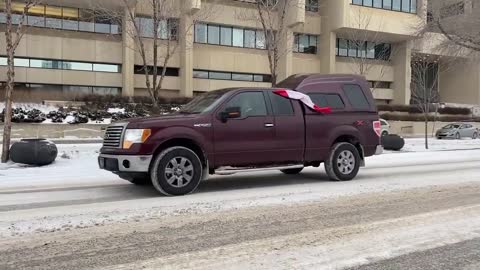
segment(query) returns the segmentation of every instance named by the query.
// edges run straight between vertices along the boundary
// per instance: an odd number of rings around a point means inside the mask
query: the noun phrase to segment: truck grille
[[[121,145],[122,135],[124,128],[124,126],[108,126],[106,130],[103,142],[103,146],[106,147],[120,147]]]

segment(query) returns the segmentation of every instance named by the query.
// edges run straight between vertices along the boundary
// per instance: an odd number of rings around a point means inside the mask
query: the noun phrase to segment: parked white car
[[[384,136],[389,135],[390,133],[390,125],[386,120],[382,119],[380,119],[381,125],[381,135]]]

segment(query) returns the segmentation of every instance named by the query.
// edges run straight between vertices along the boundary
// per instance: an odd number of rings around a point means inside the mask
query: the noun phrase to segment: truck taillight
[[[376,134],[380,137],[381,135],[381,122],[379,121],[373,121],[373,128]]]

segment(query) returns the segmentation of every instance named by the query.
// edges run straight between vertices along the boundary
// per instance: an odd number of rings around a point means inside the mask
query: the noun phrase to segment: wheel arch
[[[181,146],[191,150],[200,158],[203,168],[208,170],[208,160],[207,156],[200,143],[195,140],[191,138],[183,137],[173,138],[164,141],[157,146],[152,156],[155,157],[168,148]],[[153,162],[149,165],[152,166]]]

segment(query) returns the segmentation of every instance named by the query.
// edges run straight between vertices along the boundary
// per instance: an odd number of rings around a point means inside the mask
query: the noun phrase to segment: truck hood
[[[128,123],[128,128],[145,128],[162,126],[167,125],[180,125],[188,123],[193,121],[199,118],[199,114],[185,114],[175,113],[173,114],[168,114],[164,115],[136,118],[129,119],[123,122]]]

